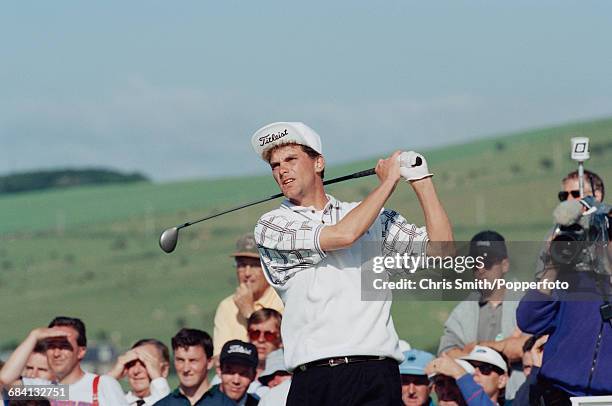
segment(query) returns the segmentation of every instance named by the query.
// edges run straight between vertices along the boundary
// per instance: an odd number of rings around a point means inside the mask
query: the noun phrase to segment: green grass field
[[[144,336],[157,337],[167,342],[179,326],[186,325],[212,331],[212,320],[217,303],[234,290],[235,278],[232,261],[228,256],[238,235],[252,229],[258,216],[279,204],[280,200],[240,211],[182,231],[178,249],[170,256],[158,249],[157,238],[164,228],[245,202],[278,192],[270,176],[260,176],[158,184],[135,184],[122,186],[88,187],[0,197],[0,324],[2,328],[0,346],[7,347],[21,340],[31,328],[48,323],[53,316],[61,314],[81,317],[86,321],[91,339],[110,339],[123,349]],[[539,241],[551,225],[560,178],[575,167],[569,156],[569,137],[578,134],[591,137],[592,159],[585,165],[612,183],[612,118],[497,137],[425,152],[442,200],[454,225],[456,238],[465,240],[481,229],[496,229],[510,240]],[[435,350],[443,324],[454,302],[399,302],[394,303],[393,316],[400,335],[416,347]],[[388,205],[420,225],[424,221],[410,187],[401,184]],[[373,177],[331,186],[328,191],[343,200],[359,200],[377,184]],[[326,177],[330,178],[373,166],[376,159],[327,168]]]

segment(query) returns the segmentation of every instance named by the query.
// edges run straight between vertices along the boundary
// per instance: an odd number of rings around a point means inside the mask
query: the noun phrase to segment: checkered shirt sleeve
[[[324,226],[308,219],[300,220],[289,219],[279,215],[263,216],[256,225],[254,233],[262,261],[270,281],[277,286],[282,286],[292,277],[301,270],[312,267],[322,260],[327,255],[320,249],[319,240],[321,231]]]
[[[420,256],[426,254],[427,243],[429,241],[426,228],[417,226],[409,223],[405,218],[395,211],[389,210],[384,210],[379,217],[382,227],[382,252],[383,256],[389,256],[397,254],[395,253]]]

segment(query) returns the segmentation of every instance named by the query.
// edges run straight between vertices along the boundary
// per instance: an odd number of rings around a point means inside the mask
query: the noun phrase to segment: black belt
[[[347,356],[343,357],[335,357],[313,361],[299,366],[296,369],[296,371],[305,371],[310,368],[315,367],[333,367],[344,364],[348,364],[360,362],[373,361],[379,361],[384,360],[389,358],[382,356]]]

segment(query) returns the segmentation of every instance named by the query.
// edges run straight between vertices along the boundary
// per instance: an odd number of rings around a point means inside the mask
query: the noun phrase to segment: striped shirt
[[[361,270],[364,253],[374,251],[374,255],[412,254],[417,255],[424,253],[428,239],[425,228],[412,225],[396,212],[389,210],[382,210],[379,217],[365,234],[349,248],[327,252],[321,250],[319,240],[322,229],[326,226],[335,224],[360,203],[341,202],[328,195],[328,202],[323,210],[318,211],[310,207],[296,206],[287,200],[277,209],[263,215],[256,225],[255,234],[265,275],[268,281],[278,292],[285,305],[285,309],[281,329],[285,351],[285,362],[290,370],[307,362],[336,356],[369,355],[392,357],[401,362],[403,357],[390,313],[391,301],[390,293],[381,301],[363,301],[361,294]]]

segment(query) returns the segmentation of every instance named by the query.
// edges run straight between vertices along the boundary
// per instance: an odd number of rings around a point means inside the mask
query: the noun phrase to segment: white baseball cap
[[[507,365],[501,354],[491,348],[484,346],[477,346],[466,356],[460,357],[460,359],[468,361],[477,361],[490,364],[495,366],[501,369],[507,373],[508,371]]]
[[[264,152],[268,149],[274,146],[293,142],[302,145],[307,146],[322,155],[322,148],[320,136],[311,128],[301,122],[275,122],[267,125],[261,128],[254,133],[251,140],[255,152],[264,160]]]

